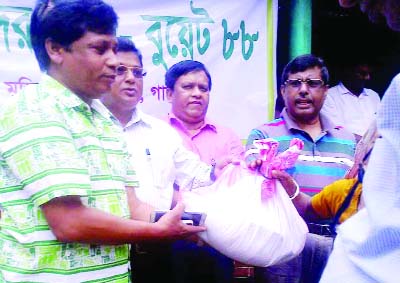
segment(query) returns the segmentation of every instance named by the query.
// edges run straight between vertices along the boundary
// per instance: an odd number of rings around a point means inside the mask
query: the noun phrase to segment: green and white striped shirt
[[[134,172],[131,167],[121,131],[109,118],[102,116],[69,90],[52,78],[46,75],[38,85],[27,86],[22,92],[3,107],[0,113],[0,202],[2,211],[0,223],[0,282],[109,282],[129,282],[128,265],[128,245],[109,246],[72,243],[62,243],[56,240],[40,208],[41,205],[57,197],[71,195],[80,195],[84,204],[124,218],[130,218],[125,186],[137,186]]]

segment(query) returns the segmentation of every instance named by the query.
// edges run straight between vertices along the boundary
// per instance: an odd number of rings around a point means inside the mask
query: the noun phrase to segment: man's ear
[[[50,62],[52,62],[58,65],[62,64],[63,60],[63,55],[65,52],[66,51],[64,47],[61,46],[61,44],[57,43],[52,40],[48,38],[45,42],[45,48],[48,55],[50,59]]]
[[[325,100],[327,96],[329,87],[329,85],[324,85],[325,91],[324,92],[323,99]]]
[[[172,91],[169,87],[168,89],[167,87],[166,92],[167,101],[170,103],[172,102],[173,90]]]
[[[285,101],[285,87],[286,86],[282,85],[280,87],[280,93],[284,101]]]

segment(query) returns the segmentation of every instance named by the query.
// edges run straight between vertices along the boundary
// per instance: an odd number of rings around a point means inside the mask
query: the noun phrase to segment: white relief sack
[[[288,261],[298,255],[303,249],[308,231],[306,224],[297,211],[289,197],[279,181],[267,179],[257,172],[251,171],[243,164],[229,164],[214,184],[210,186],[182,192],[182,199],[185,205],[185,210],[203,212],[207,214],[204,225],[208,228],[205,232],[199,233],[200,238],[223,254],[237,261],[254,266],[265,267]],[[266,179],[270,186],[273,181],[273,191],[268,193],[266,197],[262,197],[262,192]]]
[[[277,181],[275,193],[266,200],[261,200],[261,187],[264,177],[238,165],[229,165],[214,185],[206,188],[183,192],[183,200],[187,211],[200,211],[206,213],[205,225],[208,230],[199,234],[200,238],[223,254],[233,259],[249,265],[264,267],[287,261],[296,256],[302,251],[308,230],[306,225],[289,198],[282,186]]]

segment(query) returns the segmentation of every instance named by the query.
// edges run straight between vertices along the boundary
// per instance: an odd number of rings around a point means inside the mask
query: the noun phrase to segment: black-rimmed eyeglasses
[[[123,65],[119,65],[118,67],[117,65],[116,72],[117,76],[122,76],[126,75],[128,71],[131,71],[133,76],[136,78],[141,79],[147,74],[144,70],[143,68],[137,67],[130,67]]]
[[[316,89],[321,87],[324,85],[324,81],[320,79],[287,79],[284,84],[287,86],[289,86],[294,89],[297,89],[301,87],[302,83],[305,83],[308,88],[312,89]]]

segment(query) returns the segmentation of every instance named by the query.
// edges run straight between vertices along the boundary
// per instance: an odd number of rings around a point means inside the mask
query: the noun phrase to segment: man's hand
[[[305,220],[312,221],[317,221],[322,219],[314,210],[311,204],[311,197],[301,192],[295,197],[291,199],[298,212]],[[273,177],[279,180],[289,196],[290,197],[294,196],[297,188],[293,178],[286,172],[282,171],[274,170],[271,172]]]
[[[158,225],[161,230],[162,238],[172,240],[186,238],[199,232],[203,232],[207,229],[203,226],[196,226],[184,224],[181,220],[181,217],[184,211],[184,203],[178,203],[172,210],[168,212],[159,219],[160,220],[154,224]]]
[[[219,177],[226,166],[232,163],[233,164],[240,164],[240,159],[235,158],[231,156],[226,156],[215,162],[215,171],[214,173],[216,177]]]
[[[256,170],[257,169],[262,165],[263,161],[261,159],[258,159],[254,160],[248,163],[248,168],[252,170]]]
[[[294,195],[296,191],[297,187],[295,183],[293,178],[286,172],[285,171],[273,170],[271,173],[273,178],[275,178],[279,180],[289,196],[290,197]]]

